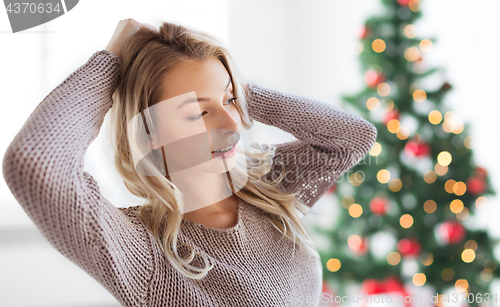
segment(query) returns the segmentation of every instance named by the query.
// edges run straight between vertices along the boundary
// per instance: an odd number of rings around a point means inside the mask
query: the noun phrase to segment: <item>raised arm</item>
[[[340,176],[357,163],[369,152],[376,139],[377,131],[374,125],[356,115],[349,113],[338,107],[323,102],[278,92],[274,90],[262,87],[254,83],[249,83],[246,90],[247,101],[250,117],[262,123],[276,127],[295,136],[298,140],[280,144],[275,144],[276,150],[273,165],[265,180],[276,178],[281,169],[280,162],[285,166],[285,177],[282,182],[282,188],[288,192],[303,191],[296,196],[306,205],[312,207],[326,192]]]
[[[121,210],[112,205],[101,195],[98,184],[88,173],[83,171],[84,155],[91,142],[97,137],[105,115],[112,104],[111,96],[115,88],[121,63],[119,58],[111,52],[104,50],[93,54],[88,61],[74,72],[51,92],[37,107],[8,147],[3,159],[3,175],[8,186],[20,205],[48,241],[61,253],[88,273],[112,293],[123,306],[141,306],[147,295],[152,263],[150,240],[146,230],[134,217],[129,217]]]

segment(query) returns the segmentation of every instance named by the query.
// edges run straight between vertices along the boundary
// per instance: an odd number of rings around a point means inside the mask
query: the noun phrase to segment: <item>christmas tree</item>
[[[382,0],[385,11],[384,15],[371,17],[365,23],[359,38],[361,51],[359,55],[366,85],[360,93],[341,97],[347,107],[376,125],[378,132],[377,141],[367,156],[335,183],[332,190],[342,206],[334,230],[315,227],[315,231],[328,238],[330,245],[327,249],[318,246],[324,265],[325,284],[332,285],[335,293],[345,293],[344,285],[352,282],[362,285],[363,293],[405,292],[405,284],[411,283],[416,286],[430,285],[439,295],[436,305],[443,306],[453,302],[453,296],[443,295],[453,289],[471,306],[500,305],[499,299],[489,289],[491,282],[499,273],[492,249],[492,242],[485,230],[468,229],[466,222],[488,203],[486,196],[494,194],[486,170],[474,164],[468,124],[461,123],[443,102],[443,97],[453,88],[445,79],[432,86],[422,86],[427,78],[443,68],[426,68],[425,54],[431,51],[435,38],[417,37],[414,22],[421,17],[420,0]]]

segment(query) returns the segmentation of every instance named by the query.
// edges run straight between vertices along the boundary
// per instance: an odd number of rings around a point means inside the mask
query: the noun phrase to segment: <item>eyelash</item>
[[[197,115],[193,117],[188,118],[188,120],[193,121],[195,121],[202,118],[203,114],[207,112],[205,111],[201,114]],[[235,101],[238,97],[233,97],[226,101],[231,101],[231,103]]]

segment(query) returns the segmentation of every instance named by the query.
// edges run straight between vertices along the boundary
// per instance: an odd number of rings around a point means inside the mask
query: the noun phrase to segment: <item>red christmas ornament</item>
[[[397,0],[398,4],[402,6],[409,6],[409,4],[411,0]]]
[[[457,221],[447,221],[449,222],[444,222],[439,226],[438,231],[440,237],[446,244],[451,245],[457,244],[463,241],[466,235],[466,231],[462,224]]]
[[[363,255],[367,253],[368,249],[368,239],[363,237],[355,236],[353,236],[348,239],[348,244],[349,248],[354,254],[359,255]]]
[[[479,195],[483,194],[486,190],[486,183],[484,177],[475,176],[470,178],[466,181],[467,189],[467,191],[471,194],[475,195]]]
[[[362,286],[362,290],[361,292],[368,296],[373,296],[383,294],[388,294],[405,297],[409,295],[408,294],[402,282],[397,276],[392,275],[387,277],[383,280],[379,280],[371,278],[363,281]],[[363,306],[367,306],[367,302],[371,301],[363,299]],[[412,307],[411,302],[405,302],[407,307]]]
[[[400,113],[397,110],[393,109],[392,110],[387,112],[384,118],[383,123],[385,125],[387,125],[388,122],[393,119],[398,119],[398,121],[400,117]]]
[[[380,84],[381,83],[385,81],[385,76],[382,74],[372,69],[368,69],[370,70],[367,70],[364,76],[365,77],[365,81],[369,87],[374,88]]]
[[[417,257],[416,256],[420,255],[421,251],[421,246],[419,242],[415,239],[403,239],[399,241],[397,246],[398,248],[399,253],[404,257],[413,256]]]
[[[482,167],[476,167],[475,172],[477,177],[483,178],[483,179],[487,177],[488,173],[487,173],[486,169],[485,169]]]
[[[405,152],[407,155],[416,157],[429,156],[431,153],[431,149],[429,145],[424,142],[409,141],[406,145],[405,148]]]
[[[363,26],[361,30],[359,35],[360,39],[365,39],[369,37],[371,35],[372,31],[370,27],[367,26]]]
[[[382,215],[386,215],[388,210],[388,206],[389,204],[387,199],[383,197],[374,197],[370,202],[369,206],[372,213]]]

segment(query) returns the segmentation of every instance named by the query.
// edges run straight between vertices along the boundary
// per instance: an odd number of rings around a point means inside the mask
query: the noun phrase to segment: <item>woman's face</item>
[[[166,76],[162,82],[161,102],[149,108],[149,112],[155,120],[152,147],[156,149],[163,146],[168,172],[172,173],[181,170],[193,170],[212,173],[225,173],[235,166],[237,156],[236,145],[240,140],[241,119],[235,104],[233,92],[232,81],[229,74],[220,60],[213,58],[202,62],[186,61]],[[233,150],[222,156],[213,152],[235,143]]]

